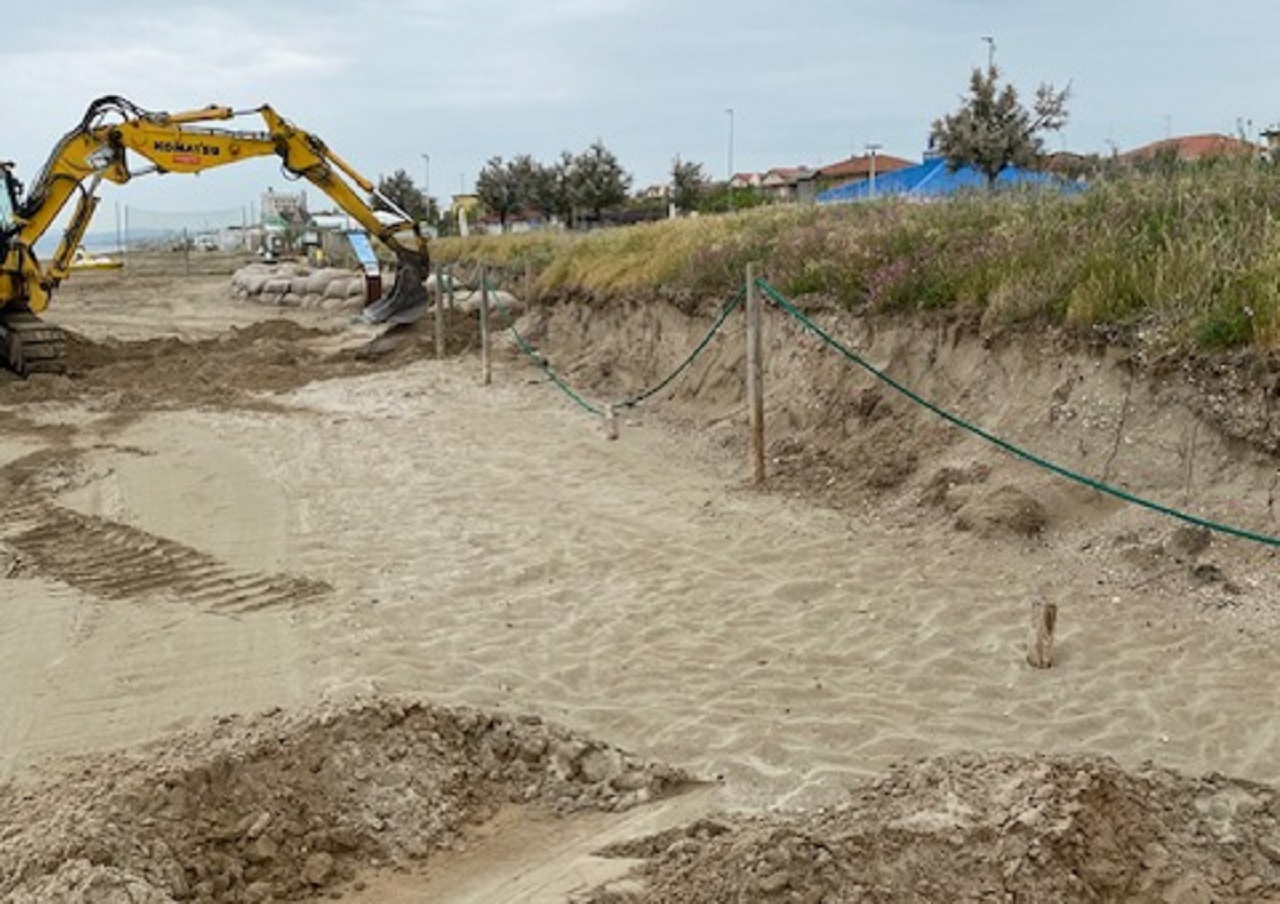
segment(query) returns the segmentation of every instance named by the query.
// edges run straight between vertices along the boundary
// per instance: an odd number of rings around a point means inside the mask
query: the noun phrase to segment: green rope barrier
[[[550,380],[568,397],[586,412],[598,416],[603,414],[602,410],[587,402],[566,383],[554,370],[549,363],[518,331],[513,317],[507,307],[501,303],[488,285],[486,280],[482,290],[489,294],[507,321],[508,328],[518,345],[528,358],[545,373]]]
[[[827,333],[764,280],[760,279],[756,283],[762,291],[785,312],[819,337],[823,342],[872,375],[912,401],[952,424],[983,439],[1010,454],[1096,491],[1202,528],[1270,546],[1280,546],[1279,538],[1211,521],[1141,497],[1051,462],[994,435],[930,402],[872,365]]]
[[[523,353],[537,366],[545,372],[550,380],[573,401],[587,412],[597,416],[604,414],[601,409],[587,402],[568,385],[554,370],[549,363],[521,334],[516,327],[515,320],[510,311],[492,292],[486,281],[485,290],[490,292],[496,307],[500,310],[507,322],[507,326]],[[667,377],[654,386],[628,400],[616,403],[617,407],[633,408],[662,390],[673,381],[703,352],[734,310],[742,303],[746,290],[744,285],[725,306],[707,334],[688,357]]]
[[[659,392],[672,382],[690,365],[699,357],[722,327],[728,318],[745,298],[746,289],[744,285],[724,307],[718,317],[702,340],[678,367],[667,377],[654,386],[627,400],[619,403],[621,407],[633,408]]]

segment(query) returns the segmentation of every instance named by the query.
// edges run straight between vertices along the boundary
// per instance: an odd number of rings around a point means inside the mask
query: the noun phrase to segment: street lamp
[[[876,157],[877,151],[883,146],[878,143],[867,143],[866,148],[870,154],[870,158],[868,188],[868,194],[870,199],[875,199],[876,195]]]
[[[734,108],[726,108],[726,112],[728,116],[728,169],[726,186],[727,188],[729,207],[733,206],[732,182],[734,174]]]
[[[994,67],[994,57],[996,46],[995,40],[993,36],[983,36],[981,40],[988,44],[988,70]]]

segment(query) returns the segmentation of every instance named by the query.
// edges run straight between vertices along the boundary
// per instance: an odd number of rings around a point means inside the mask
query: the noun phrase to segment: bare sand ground
[[[589,817],[553,829],[519,818],[493,823],[468,851],[444,858],[430,877],[370,876],[357,900],[558,900],[619,868],[587,857],[597,843],[718,809],[808,808],[839,802],[851,780],[880,773],[900,759],[966,750],[1105,754],[1132,768],[1143,762],[1280,783],[1279,649],[1271,626],[1207,612],[1198,597],[1172,598],[1160,581],[1102,582],[1075,549],[896,519],[874,509],[832,510],[791,494],[750,489],[743,459],[645,414],[627,418],[617,443],[516,358],[502,358],[492,386],[480,386],[474,359],[421,360],[214,404],[154,403],[171,386],[201,381],[198,355],[186,372],[159,372],[143,406],[125,388],[87,396],[30,383],[0,397],[0,470],[34,488],[0,523],[0,662],[0,776],[14,777],[62,755],[138,744],[219,716],[390,692],[543,717],[713,782],[712,789],[663,812]],[[136,289],[104,279],[66,297],[51,316],[90,339],[209,338],[276,316],[328,331],[343,325],[333,314],[269,309],[225,299],[216,279]],[[1024,659],[1029,601],[1050,592],[1062,606],[1056,668],[1029,670]],[[354,331],[301,336],[294,344],[330,353],[370,338]],[[1251,600],[1274,607],[1275,587],[1257,561]],[[135,566],[126,552],[145,537],[164,544]]]

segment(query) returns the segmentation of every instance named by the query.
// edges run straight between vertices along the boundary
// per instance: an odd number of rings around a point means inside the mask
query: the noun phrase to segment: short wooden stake
[[[756,283],[757,265],[753,263],[747,265],[746,276],[746,390],[750,421],[752,470],[754,485],[763,485],[766,476],[765,465],[765,439],[763,397],[763,366],[761,308],[759,293]]]
[[[619,439],[619,419],[615,408],[611,403],[604,406],[603,419],[603,425],[604,435],[607,440],[613,441]]]
[[[492,371],[491,366],[489,316],[489,292],[486,268],[482,266],[480,270],[481,290],[481,296],[479,309],[482,375],[482,384],[487,386],[491,384]]]
[[[1032,620],[1027,661],[1034,668],[1047,669],[1052,667],[1054,635],[1056,625],[1057,607],[1056,603],[1037,600],[1032,603]]]

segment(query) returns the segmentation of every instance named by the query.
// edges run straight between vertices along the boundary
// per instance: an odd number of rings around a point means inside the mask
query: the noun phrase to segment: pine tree
[[[1066,103],[1069,95],[1069,86],[1059,91],[1044,83],[1038,90],[1033,108],[1029,111],[1020,103],[1017,91],[1012,84],[999,85],[999,69],[993,63],[984,71],[975,67],[971,75],[968,97],[956,111],[935,121],[931,131],[931,143],[947,160],[953,170],[968,164],[983,172],[990,186],[1008,165],[1031,166],[1038,160],[1043,150],[1042,132],[1061,130],[1067,119]]]

